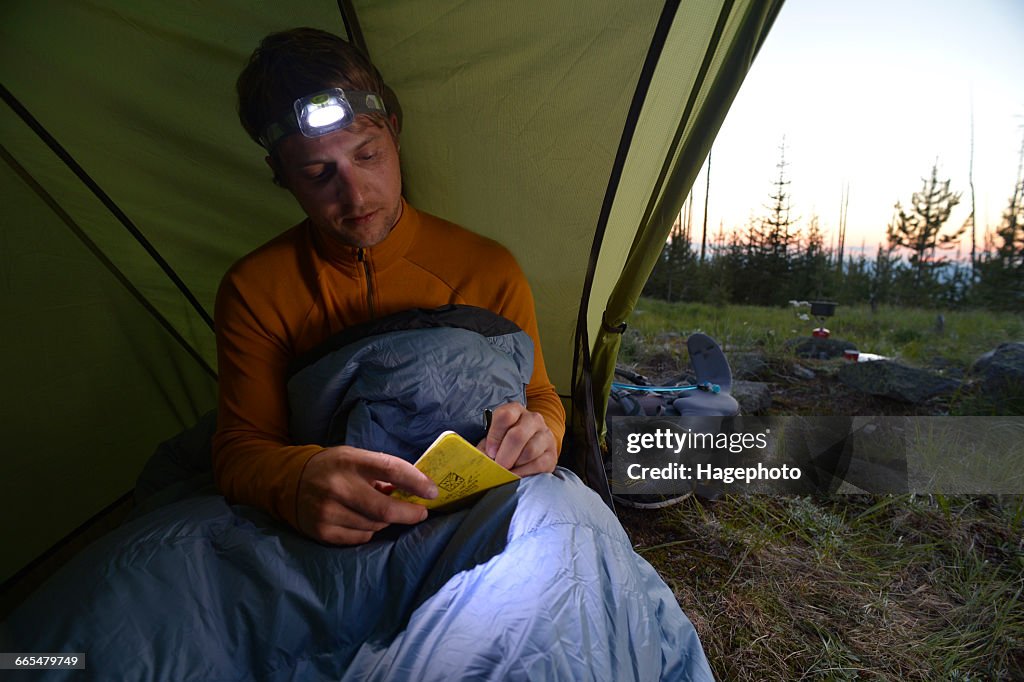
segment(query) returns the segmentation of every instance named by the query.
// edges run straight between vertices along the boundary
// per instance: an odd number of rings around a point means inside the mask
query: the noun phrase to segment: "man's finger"
[[[334,545],[355,545],[364,544],[368,542],[373,538],[374,532],[357,530],[336,526],[324,526],[326,527],[316,529],[312,536],[321,542]]]
[[[358,479],[353,485],[348,486],[343,497],[337,497],[326,503],[321,509],[318,523],[323,524],[347,527],[359,530],[379,530],[393,523],[414,524],[425,520],[427,514],[424,506],[391,497],[377,488],[383,482]]]
[[[338,544],[351,544],[368,541],[372,534],[392,524],[412,525],[424,521],[428,514],[424,506],[393,498],[376,489],[369,481],[350,489],[344,501],[333,499],[325,502],[319,509],[316,518],[312,520],[309,534],[318,539]],[[361,537],[366,534],[365,539],[348,541],[342,539]]]
[[[382,481],[372,481],[373,487],[378,491],[384,494],[389,495],[395,490],[395,486],[390,483]]]
[[[527,444],[522,454],[511,470],[515,474],[523,477],[541,473],[551,473],[557,464],[557,452],[552,433],[546,429],[542,432],[538,432]]]
[[[522,414],[526,411],[522,403],[505,403],[494,410],[489,430],[486,437],[485,452],[491,459],[495,459],[508,431],[517,424]]]
[[[510,470],[514,472],[518,469],[524,467],[533,461],[544,456],[549,449],[549,445],[550,439],[546,438],[544,432],[538,431],[531,437],[523,447],[516,461],[510,466]]]
[[[359,473],[368,479],[393,484],[395,487],[425,499],[433,499],[437,497],[438,491],[437,487],[431,479],[408,462],[398,457],[378,452],[358,451],[362,455],[357,465]]]
[[[553,471],[553,467],[548,467],[544,465],[541,459],[535,459],[526,466],[513,468],[511,472],[522,478],[524,478],[544,473],[550,473]]]
[[[386,527],[388,523],[383,520],[368,517],[357,510],[332,501],[327,503],[321,508],[319,516],[314,522],[314,528],[322,529],[331,528],[344,528],[356,531],[363,531],[376,532]]]
[[[521,458],[522,452],[535,436],[549,432],[543,417],[536,413],[525,411],[520,414],[516,424],[506,432],[496,453],[495,461],[504,467],[511,470]]]
[[[421,505],[391,497],[375,491],[374,495],[370,498],[359,500],[356,504],[360,505],[357,509],[368,518],[383,522],[387,525],[394,524],[412,525],[424,521],[428,515],[426,508]]]
[[[511,472],[521,477],[525,477],[543,473],[551,473],[555,468],[557,460],[553,454],[546,453],[541,456],[531,460],[523,465],[514,467]]]

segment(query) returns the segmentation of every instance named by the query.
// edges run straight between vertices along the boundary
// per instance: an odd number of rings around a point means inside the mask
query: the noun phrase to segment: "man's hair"
[[[384,98],[387,106],[392,100],[377,69],[363,52],[336,35],[315,28],[295,28],[266,36],[254,52],[237,80],[238,110],[240,122],[252,139],[257,142],[267,126],[291,111],[294,100],[333,87],[376,93]],[[371,116],[379,126],[387,123],[383,116],[376,114]]]

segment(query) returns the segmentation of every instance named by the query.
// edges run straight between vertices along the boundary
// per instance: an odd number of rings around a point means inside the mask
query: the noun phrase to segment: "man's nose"
[[[365,189],[362,180],[354,170],[350,167],[340,167],[335,177],[334,187],[338,201],[346,206],[359,207],[363,205],[365,194]]]

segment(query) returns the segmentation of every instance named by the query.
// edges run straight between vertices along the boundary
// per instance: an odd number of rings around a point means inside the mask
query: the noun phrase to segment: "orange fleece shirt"
[[[297,493],[300,476],[308,460],[325,448],[323,444],[292,444],[288,433],[289,413],[286,392],[288,362],[349,326],[412,308],[432,308],[451,303],[484,307],[513,321],[533,339],[535,349],[533,375],[526,389],[527,407],[543,416],[559,447],[565,428],[565,410],[547,374],[542,355],[532,293],[514,257],[500,244],[409,206],[403,199],[403,214],[386,239],[376,246],[362,249],[345,246],[320,234],[307,219],[240,260],[227,272],[218,291],[215,312],[219,373],[218,428],[213,441],[213,468],[218,487],[231,502],[261,507],[297,528]]]

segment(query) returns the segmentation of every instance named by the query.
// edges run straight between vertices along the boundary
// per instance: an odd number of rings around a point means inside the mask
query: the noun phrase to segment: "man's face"
[[[401,179],[398,149],[395,141],[387,127],[375,125],[365,117],[360,117],[353,125],[317,138],[308,138],[300,134],[290,135],[281,140],[276,149],[278,162],[275,169],[285,187],[290,190],[315,227],[327,236],[353,247],[369,247],[381,242],[395,225],[401,214]],[[269,156],[268,163],[275,167]]]

